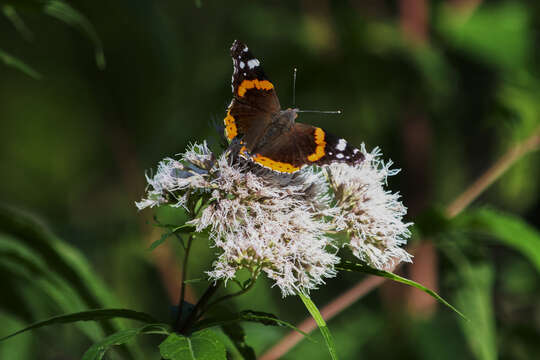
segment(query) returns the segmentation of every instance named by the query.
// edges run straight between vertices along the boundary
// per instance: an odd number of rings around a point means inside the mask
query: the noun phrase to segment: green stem
[[[249,291],[254,285],[260,271],[257,269],[252,275],[252,277],[250,283],[246,287],[239,291],[238,292],[226,295],[219,298],[207,305],[201,312],[199,318],[210,308],[221,302],[225,301],[230,299],[241,295]]]
[[[210,299],[215,293],[219,288],[221,282],[217,282],[210,285],[203,295],[197,303],[192,311],[189,315],[184,323],[181,328],[176,331],[184,335],[188,335],[193,325],[198,318],[199,313],[203,313],[202,309],[206,308],[206,305]]]
[[[185,281],[186,277],[188,260],[191,247],[193,240],[193,233],[189,238],[185,249],[184,260],[182,265],[181,280],[181,285],[179,301],[178,310],[178,314],[176,319],[174,328],[177,330],[181,328],[182,322],[183,307],[185,300]]]

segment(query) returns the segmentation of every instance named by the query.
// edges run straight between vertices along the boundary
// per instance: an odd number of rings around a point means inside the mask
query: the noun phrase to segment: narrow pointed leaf
[[[463,314],[453,306],[432,290],[414,281],[400,276],[393,273],[373,268],[365,264],[361,263],[354,263],[346,261],[342,261],[339,265],[336,266],[336,269],[364,273],[379,276],[414,287],[426,293],[434,298],[455,312],[465,320],[468,320]]]
[[[331,334],[327,326],[325,321],[320,313],[318,309],[311,299],[307,295],[300,293],[298,293],[299,296],[317,324],[322,335],[325,340],[328,350],[332,359],[337,360],[338,358],[336,350],[336,347]]]
[[[97,310],[93,310],[57,316],[41,321],[34,323],[16,332],[0,338],[0,342],[27,331],[55,324],[71,323],[81,321],[95,321],[106,320],[114,318],[122,318],[136,320],[148,323],[158,323],[152,316],[145,313],[126,309],[99,309]]]
[[[7,53],[1,50],[0,51],[0,61],[4,63],[5,65],[16,69],[35,79],[40,79],[41,75],[38,72],[22,61]]]
[[[105,69],[106,63],[102,43],[93,26],[89,20],[80,12],[65,2],[60,0],[50,0],[46,1],[43,9],[46,14],[59,20],[71,26],[78,27],[90,40],[94,44],[96,63],[99,69]]]

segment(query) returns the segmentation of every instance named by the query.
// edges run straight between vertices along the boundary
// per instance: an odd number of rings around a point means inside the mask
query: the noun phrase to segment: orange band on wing
[[[285,173],[292,173],[298,171],[302,167],[297,167],[289,163],[286,163],[273,160],[267,157],[263,156],[259,154],[256,154],[252,156],[249,155],[245,146],[242,146],[239,153],[242,158],[248,159],[264,167],[278,172]]]
[[[231,140],[236,137],[238,133],[237,128],[234,117],[230,114],[230,110],[227,110],[227,115],[224,120],[224,123],[226,127],[225,129],[226,135],[229,140]]]
[[[255,79],[253,80],[246,80],[242,81],[239,86],[237,92],[237,93],[240,97],[244,96],[247,90],[255,88],[261,90],[270,90],[274,88],[273,84],[270,81],[266,80],[261,80]]]
[[[300,168],[288,163],[281,162],[273,160],[267,157],[261,155],[256,153],[251,159],[255,162],[263,166],[272,170],[284,173],[292,173],[300,170]]]
[[[326,147],[325,135],[324,131],[320,128],[315,128],[315,134],[314,132],[316,147],[314,153],[310,154],[307,158],[310,162],[314,162],[318,160],[324,156],[325,154],[325,145]]]

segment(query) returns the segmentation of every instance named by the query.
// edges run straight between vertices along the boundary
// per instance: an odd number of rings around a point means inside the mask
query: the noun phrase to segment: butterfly
[[[233,98],[228,108],[224,119],[225,135],[229,141],[239,141],[240,145],[239,154],[242,158],[250,160],[266,168],[282,173],[293,173],[308,165],[323,165],[335,162],[343,162],[353,165],[362,161],[364,157],[361,151],[348,144],[346,140],[330,134],[321,128],[306,124],[294,122],[298,116],[299,109],[290,109],[282,110],[276,93],[274,84],[267,78],[258,59],[254,57],[248,47],[237,39],[232,45],[231,52],[233,64],[232,86]]]

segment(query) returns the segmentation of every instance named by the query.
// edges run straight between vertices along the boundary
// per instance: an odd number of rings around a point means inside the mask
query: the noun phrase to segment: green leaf
[[[468,314],[470,321],[460,323],[470,346],[477,359],[482,360],[493,360],[497,359],[497,340],[495,326],[495,318],[493,306],[493,300],[491,295],[493,279],[493,271],[489,265],[485,264],[461,269],[461,286],[458,287],[456,295],[456,301]]]
[[[12,67],[18,70],[35,79],[40,79],[41,75],[35,70],[20,60],[5,52],[0,49],[0,61],[4,63],[7,66]]]
[[[323,318],[318,309],[311,299],[306,294],[298,293],[304,304],[313,318],[317,324],[325,341],[330,354],[332,359],[338,359],[336,350],[334,342],[330,332]]]
[[[354,263],[346,261],[342,261],[339,265],[336,266],[336,269],[341,270],[351,271],[364,273],[384,277],[394,281],[402,283],[407,285],[412,286],[423,291],[451,309],[459,315],[466,320],[468,319],[458,310],[435,292],[416,282],[405,278],[390,272],[385,271],[376,269],[371,267],[366,264],[362,263]]]
[[[506,214],[487,208],[477,210],[467,211],[456,218],[454,224],[457,229],[470,230],[481,232],[490,235],[503,244],[514,249],[519,252],[533,263],[538,271],[540,271],[540,232],[520,218],[514,215]]]
[[[0,338],[0,342],[27,331],[38,328],[55,324],[70,323],[81,321],[95,321],[106,320],[114,318],[123,318],[141,321],[148,323],[158,323],[152,316],[145,313],[126,309],[99,309],[97,310],[92,310],[69,314],[56,316],[45,320],[34,323],[16,332]]]
[[[169,335],[169,331],[161,324],[154,324],[150,325],[146,325],[139,328],[122,330],[108,336],[107,337],[91,346],[85,353],[82,360],[101,360],[111,346],[120,345],[124,344],[141,334],[158,334]]]
[[[178,334],[172,334],[163,342],[159,346],[161,356],[167,360],[226,360],[226,351],[225,347],[216,334],[209,330],[203,330],[192,334],[189,338]]]
[[[534,42],[534,36],[531,30],[531,13],[526,6],[517,2],[499,2],[491,4],[483,4],[473,11],[470,17],[464,18],[460,11],[456,10],[456,6],[445,4],[439,8],[439,13],[435,18],[439,20],[434,24],[438,29],[441,35],[455,47],[465,51],[489,64],[494,64],[504,69],[513,70],[520,68],[526,65],[530,57],[530,51]]]
[[[238,313],[227,313],[225,310],[220,312],[219,316],[211,318],[207,318],[195,324],[193,328],[197,330],[200,330],[216,326],[222,326],[242,321],[251,322],[255,322],[267,326],[274,326],[287,327],[298,332],[304,336],[309,340],[316,343],[317,342],[310,335],[291,324],[278,318],[273,314],[264,312],[249,310],[242,311]]]
[[[128,329],[119,331],[105,338],[101,341],[91,346],[85,353],[82,358],[82,360],[101,360],[105,354],[109,347],[116,345],[121,345],[131,340],[140,333],[140,329]]]
[[[165,242],[169,237],[173,235],[173,233],[168,232],[161,235],[160,239],[159,239],[155,241],[150,245],[148,250],[151,251],[152,251],[159,246]]]
[[[195,226],[189,224],[185,224],[180,226],[175,226],[172,230],[172,232],[177,233],[177,232],[182,233],[191,233],[195,231]]]
[[[230,339],[236,348],[245,360],[256,360],[256,355],[254,349],[246,344],[246,335],[242,327],[237,323],[229,323],[231,324],[222,325],[221,327],[223,331]]]
[[[35,312],[35,307],[51,299],[60,311],[66,313],[72,313],[91,308],[115,308],[120,307],[120,303],[107,288],[101,279],[95,275],[89,263],[79,251],[57,238],[47,229],[32,217],[0,204],[0,268],[18,277],[18,281],[13,282],[10,293],[0,297],[0,306],[23,289],[41,297],[46,296],[37,304],[32,304],[32,298],[27,298],[17,307],[22,309],[22,305],[33,307],[30,313]],[[98,340],[104,333],[113,333],[125,326],[120,319],[110,320],[98,324],[86,323],[76,324],[93,340]],[[25,316],[28,321],[33,320]],[[98,331],[100,326],[102,331]]]
[[[59,20],[71,26],[78,27],[90,40],[93,43],[94,47],[96,63],[99,69],[105,69],[106,63],[102,43],[90,21],[81,13],[62,0],[47,0],[44,5],[43,10],[46,14]]]
[[[15,9],[13,5],[3,5],[2,10],[3,14],[10,20],[12,24],[25,40],[30,41],[33,39],[33,34],[25,24]]]

